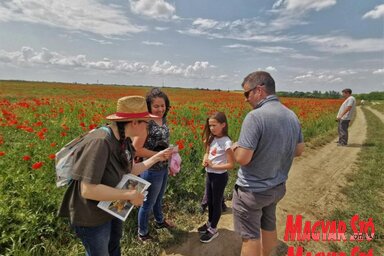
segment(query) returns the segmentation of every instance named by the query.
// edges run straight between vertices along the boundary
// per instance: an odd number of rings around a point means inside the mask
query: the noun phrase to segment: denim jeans
[[[154,215],[156,223],[162,223],[164,220],[162,209],[162,202],[164,193],[166,189],[168,176],[168,168],[160,170],[146,170],[139,176],[151,183],[148,189],[148,193],[147,198],[142,205],[139,210],[138,217],[138,222],[139,226],[138,233],[141,235],[146,235],[149,231],[148,227],[149,217],[152,211]]]
[[[85,248],[87,256],[108,256],[106,255],[115,256],[121,256],[120,245],[120,240],[122,236],[122,229],[123,223],[119,219],[115,218],[110,221],[98,226],[92,227],[72,226],[77,236],[82,242]]]

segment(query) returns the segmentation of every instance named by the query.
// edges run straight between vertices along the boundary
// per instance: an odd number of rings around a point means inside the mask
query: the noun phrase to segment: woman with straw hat
[[[147,125],[148,121],[156,116],[149,114],[145,99],[140,96],[128,96],[118,99],[116,113],[110,115],[105,118],[113,122],[104,129],[99,129],[87,135],[82,144],[74,153],[75,162],[72,172],[72,181],[66,192],[58,216],[69,217],[72,228],[83,243],[87,255],[120,255],[120,241],[122,234],[122,222],[108,213],[97,207],[99,201],[125,200],[136,206],[142,205],[145,196],[137,190],[118,189],[114,188],[119,182],[124,174],[131,173],[137,175],[150,167],[157,162],[167,160],[172,153],[169,149],[164,150],[138,164],[133,164],[134,152],[131,137],[146,137]]]

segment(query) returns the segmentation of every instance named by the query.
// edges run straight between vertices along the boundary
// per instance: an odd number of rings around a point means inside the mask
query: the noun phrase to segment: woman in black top
[[[150,113],[158,116],[160,118],[156,118],[150,121],[148,125],[148,135],[146,139],[142,137],[135,138],[133,142],[136,151],[136,155],[145,159],[146,159],[169,147],[169,129],[166,122],[166,116],[170,108],[170,103],[167,95],[158,88],[154,88],[146,95],[147,106]],[[149,216],[152,211],[154,215],[156,228],[169,228],[174,225],[165,219],[162,210],[162,201],[164,193],[166,189],[168,176],[168,161],[163,162],[159,162],[141,174],[140,177],[150,182],[151,186],[149,187],[147,199],[140,208],[138,216],[138,222],[139,226],[138,231],[138,236],[139,240],[144,241],[150,239],[148,223],[149,221]]]

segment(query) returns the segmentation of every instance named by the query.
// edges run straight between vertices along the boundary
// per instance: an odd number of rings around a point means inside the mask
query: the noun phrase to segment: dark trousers
[[[339,140],[338,143],[343,145],[347,145],[348,143],[348,129],[350,121],[351,120],[339,120],[338,127]]]
[[[226,172],[222,174],[207,173],[206,185],[207,190],[208,208],[208,220],[211,224],[211,228],[216,228],[218,223],[221,216],[222,208],[222,202],[225,188],[227,184],[228,180],[228,173]]]
[[[205,186],[204,193],[201,203],[201,206],[205,208],[206,207],[208,206],[207,191],[207,186]],[[223,195],[222,205],[222,209],[225,209],[226,207],[225,203],[225,199]],[[205,182],[206,184],[206,179]],[[206,178],[207,180],[207,177]]]

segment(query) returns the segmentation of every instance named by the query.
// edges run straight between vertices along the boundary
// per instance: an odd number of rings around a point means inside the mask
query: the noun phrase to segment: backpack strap
[[[97,129],[100,129],[106,131],[109,136],[111,136],[111,131],[109,127],[105,126],[102,126]]]

